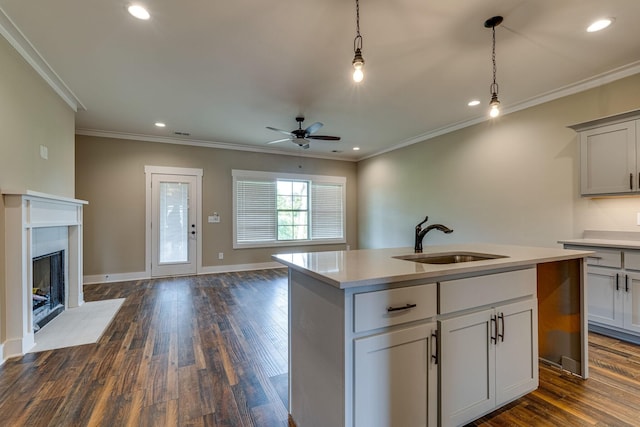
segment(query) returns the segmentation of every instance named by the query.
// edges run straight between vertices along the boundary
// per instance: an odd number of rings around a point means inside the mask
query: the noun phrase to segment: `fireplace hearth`
[[[59,314],[65,309],[65,299],[64,250],[60,250],[49,254],[33,258],[32,264],[33,268],[32,305],[33,313],[33,330],[36,332]]]

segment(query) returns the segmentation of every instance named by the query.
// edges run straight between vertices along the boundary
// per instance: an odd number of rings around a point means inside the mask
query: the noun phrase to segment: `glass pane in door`
[[[159,263],[169,263],[188,262],[189,258],[188,249],[189,248],[188,241],[188,200],[189,184],[176,182],[160,182],[159,196],[160,207],[159,218],[160,222],[159,227]]]

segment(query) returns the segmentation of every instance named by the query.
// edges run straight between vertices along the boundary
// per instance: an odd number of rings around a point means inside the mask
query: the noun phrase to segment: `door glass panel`
[[[188,262],[188,197],[189,183],[167,182],[161,182],[159,190],[160,208],[159,216],[160,220],[159,229],[159,263],[167,263]]]

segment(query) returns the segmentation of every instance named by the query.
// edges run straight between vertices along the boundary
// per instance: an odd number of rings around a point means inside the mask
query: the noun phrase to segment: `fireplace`
[[[35,329],[42,325],[41,321],[49,320],[58,305],[68,308],[78,307],[84,303],[82,285],[82,211],[86,201],[51,195],[27,190],[23,191],[1,191],[4,199],[5,254],[5,299],[0,298],[0,313],[3,317],[0,321],[5,331],[5,341],[0,343],[0,363],[8,358],[25,354],[35,345]],[[52,255],[48,262],[52,274],[40,273],[40,257]],[[34,300],[45,301],[49,313],[42,315],[34,310]],[[59,277],[65,288],[51,290],[51,282],[56,282]],[[39,283],[43,284],[41,289]]]
[[[33,275],[32,296],[33,324],[34,332],[36,332],[59,314],[65,309],[65,290],[64,257],[65,251],[61,250],[49,254],[33,258],[32,263]]]

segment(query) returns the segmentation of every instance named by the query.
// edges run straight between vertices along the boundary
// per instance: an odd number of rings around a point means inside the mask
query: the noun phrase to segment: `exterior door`
[[[196,261],[198,232],[196,195],[197,177],[192,175],[152,174],[151,181],[151,202],[152,206],[151,219],[151,256],[151,277],[162,276],[194,274],[198,271]]]

